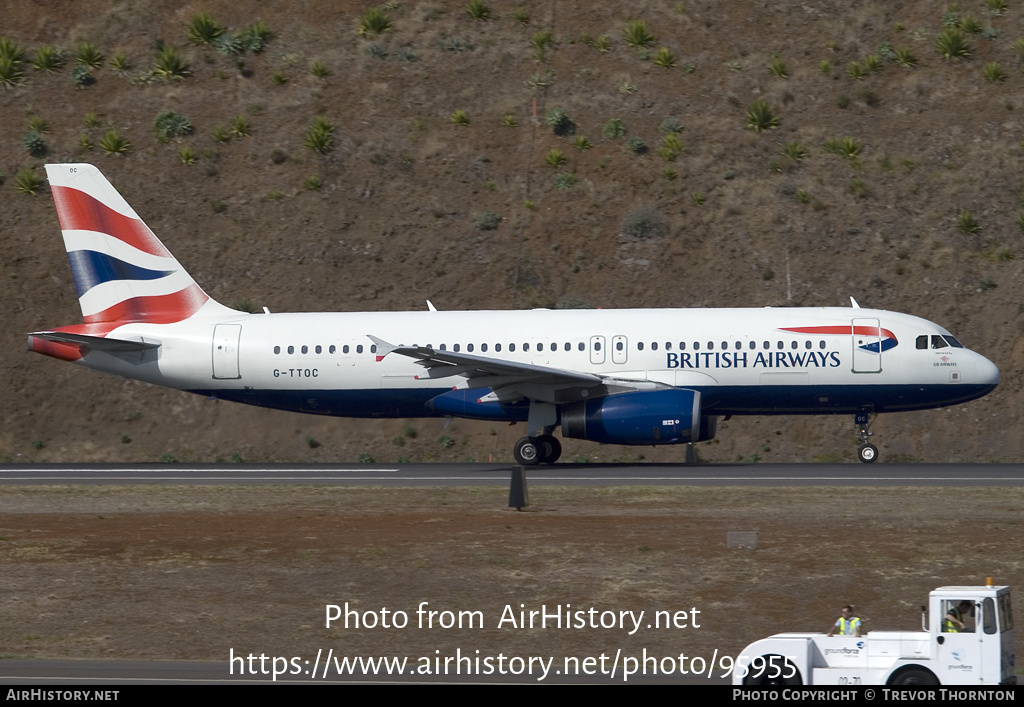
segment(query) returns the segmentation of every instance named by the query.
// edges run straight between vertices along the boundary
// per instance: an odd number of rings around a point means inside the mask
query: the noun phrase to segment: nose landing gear
[[[872,463],[876,461],[878,456],[878,451],[877,447],[869,443],[869,438],[874,434],[868,429],[877,415],[866,412],[856,414],[855,423],[858,427],[858,440],[862,443],[858,450],[858,457],[861,462],[866,463]]]

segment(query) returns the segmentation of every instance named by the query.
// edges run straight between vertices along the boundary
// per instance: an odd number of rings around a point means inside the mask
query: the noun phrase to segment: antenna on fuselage
[[[851,307],[855,309],[857,309],[861,308],[860,306],[854,298],[854,297],[850,296]]]
[[[438,311],[437,310],[436,308],[429,299],[426,302],[429,311],[434,312]]]

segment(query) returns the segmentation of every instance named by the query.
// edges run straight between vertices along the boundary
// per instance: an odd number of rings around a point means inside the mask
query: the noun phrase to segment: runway
[[[434,486],[508,486],[511,473],[519,467],[511,464],[464,463],[456,464],[361,465],[357,464],[320,465],[178,464],[108,465],[62,464],[0,465],[0,485],[304,485],[411,487]],[[691,465],[657,464],[560,464],[525,468],[530,485],[654,485],[737,486],[1024,486],[1024,464],[880,464],[713,464]]]

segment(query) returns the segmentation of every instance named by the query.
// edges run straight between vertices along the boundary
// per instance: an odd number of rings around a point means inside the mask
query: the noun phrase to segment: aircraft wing
[[[416,379],[436,379],[454,376],[459,376],[467,380],[469,388],[490,388],[493,392],[481,398],[482,402],[494,401],[509,402],[523,398],[559,403],[604,395],[617,391],[665,387],[648,381],[615,380],[598,375],[477,355],[437,350],[429,347],[395,346],[375,336],[366,335],[377,345],[377,361],[392,353],[412,358],[427,370]]]

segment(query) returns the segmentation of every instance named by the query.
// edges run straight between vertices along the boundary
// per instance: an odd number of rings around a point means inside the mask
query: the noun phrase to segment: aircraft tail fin
[[[47,164],[46,168],[85,323],[97,325],[128,322],[171,323],[187,319],[204,307],[230,311],[213,301],[198,285],[97,168],[89,164]]]

